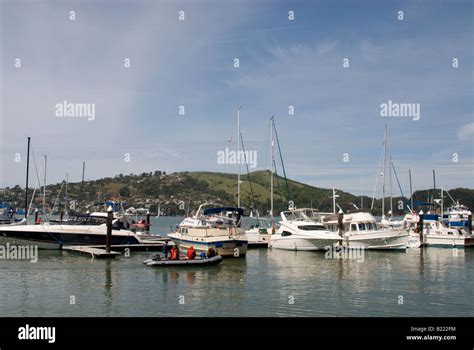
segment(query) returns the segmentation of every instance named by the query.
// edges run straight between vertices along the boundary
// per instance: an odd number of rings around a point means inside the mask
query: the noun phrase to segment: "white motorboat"
[[[326,250],[339,242],[341,238],[337,233],[328,231],[319,219],[319,213],[313,209],[306,208],[302,209],[297,209],[281,212],[282,221],[276,233],[271,236],[271,240],[270,247],[278,249],[295,250]]]
[[[21,246],[26,245],[34,245],[41,249],[60,249],[64,245],[106,245],[107,223],[106,213],[93,213],[95,214],[77,215],[64,223],[58,224],[50,224],[47,222],[37,225],[27,225],[5,226],[0,226],[0,244],[4,244],[8,243]],[[115,218],[112,223],[112,245],[120,245],[137,244],[141,243],[141,239],[134,233],[125,229],[119,219]]]
[[[408,237],[408,233],[406,229],[383,228],[379,228],[372,214],[365,212],[357,212],[343,215],[343,236],[342,245],[351,248],[378,249],[382,250],[403,249],[407,249]],[[333,216],[328,218],[322,218],[327,228],[334,232],[338,232],[338,226],[337,219]]]
[[[410,237],[416,238],[419,242],[419,246],[429,246],[452,247],[465,247],[474,246],[474,236],[473,234],[459,227],[447,227],[439,220],[439,216],[434,214],[425,214],[421,213],[420,215],[405,215],[405,227],[409,228]],[[421,220],[423,220],[422,224],[423,226],[421,235]]]
[[[255,225],[251,225],[248,229],[245,230],[245,234],[248,240],[248,247],[268,247],[271,239],[271,235],[276,232],[276,225],[272,224],[271,220],[258,217],[253,219],[259,220]]]
[[[198,252],[202,251],[207,252],[211,247],[220,255],[224,257],[244,257],[247,251],[248,241],[244,229],[240,227],[240,223],[243,212],[243,208],[225,207],[212,203],[204,203],[199,208],[196,214],[192,217],[185,218],[179,225],[176,231],[168,234],[168,235],[183,253],[192,246]],[[212,206],[208,208],[204,207]]]

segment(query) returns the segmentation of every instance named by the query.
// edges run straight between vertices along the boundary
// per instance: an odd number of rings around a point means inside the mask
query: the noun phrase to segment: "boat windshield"
[[[297,209],[299,210],[294,210],[282,212],[282,213],[288,221],[310,221],[319,222],[321,221],[320,214],[317,210],[313,209]]]
[[[371,222],[368,222],[364,223],[358,223],[359,231],[366,230],[377,230],[377,228],[376,223]]]
[[[322,225],[301,225],[303,226],[298,226],[298,229],[306,231],[315,231],[326,230],[326,228]]]
[[[90,225],[95,226],[105,224],[107,223],[107,218],[105,217],[89,216],[85,215],[87,216],[77,216],[72,218],[72,219],[65,223],[65,224],[72,225]]]

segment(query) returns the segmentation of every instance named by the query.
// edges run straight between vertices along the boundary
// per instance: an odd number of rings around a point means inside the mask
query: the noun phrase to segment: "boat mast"
[[[241,208],[240,207],[241,203],[241,191],[240,170],[240,165],[241,161],[240,158],[240,111],[241,107],[239,107],[237,111],[237,153],[238,173],[237,178],[238,182],[237,187],[237,207]]]
[[[44,158],[45,165],[44,170],[44,178],[43,195],[43,215],[46,215],[46,184],[47,166],[47,156],[45,153]]]
[[[441,187],[441,204],[440,202],[441,206],[441,219],[443,219],[444,211],[444,198],[443,187]]]
[[[433,205],[433,210],[434,208],[434,202],[436,194],[435,195],[436,191],[436,182],[435,175],[435,171],[433,168],[433,187],[434,185],[433,190],[433,195],[432,199]]]
[[[27,219],[28,213],[28,188],[29,170],[29,161],[30,149],[30,145],[31,137],[28,137],[27,156],[26,175],[26,179],[25,198],[25,219]]]
[[[413,204],[413,199],[412,184],[411,169],[409,169],[409,176],[410,192],[410,199],[411,209],[412,213],[414,211]]]
[[[335,194],[338,192],[336,192],[335,187],[333,187],[332,192],[333,196],[332,194],[333,204],[333,214],[336,214],[336,198],[337,198],[340,196]]]
[[[273,200],[274,202],[273,186],[274,162],[274,145],[273,132],[273,128],[274,116],[271,117],[270,128],[271,149],[271,161],[270,182],[270,206],[271,206],[270,210],[270,214],[273,224],[273,216],[274,218],[273,211]]]
[[[83,199],[83,194],[84,182],[85,166],[85,162],[83,162],[82,177],[81,187],[80,194],[79,203],[81,203]]]
[[[68,215],[68,173],[66,173],[66,179],[65,196],[65,214]]]
[[[385,213],[385,183],[386,163],[386,159],[387,139],[387,124],[385,125],[384,144],[384,149],[383,168],[383,173],[382,171],[383,176],[382,195],[382,218],[384,217]]]
[[[393,195],[392,178],[392,168],[393,164],[390,157],[389,170],[389,177],[390,195],[390,217],[394,216],[393,215]]]

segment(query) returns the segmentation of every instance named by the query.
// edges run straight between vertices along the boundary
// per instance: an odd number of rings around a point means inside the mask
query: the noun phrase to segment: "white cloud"
[[[457,134],[460,141],[469,141],[474,142],[474,122],[472,122],[459,127]]]

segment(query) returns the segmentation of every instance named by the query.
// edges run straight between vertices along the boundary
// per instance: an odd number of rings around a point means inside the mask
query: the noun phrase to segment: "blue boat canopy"
[[[244,210],[242,208],[234,207],[219,207],[215,208],[208,208],[204,209],[204,215],[218,214],[225,211],[236,212],[241,215],[242,215]]]

